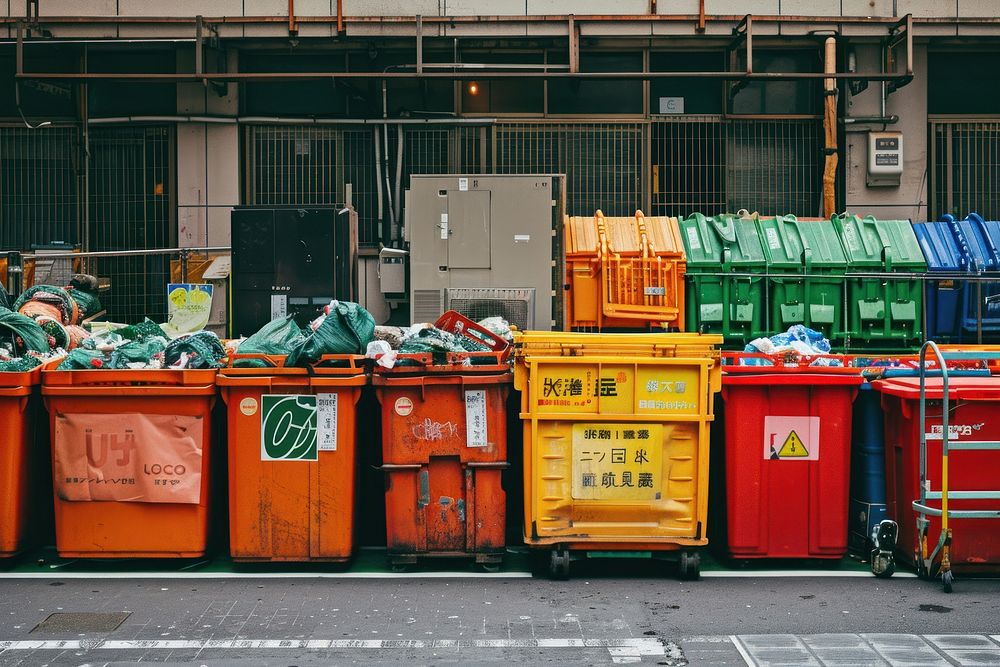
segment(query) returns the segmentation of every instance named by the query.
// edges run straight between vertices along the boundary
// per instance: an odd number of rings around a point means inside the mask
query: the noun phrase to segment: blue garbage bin
[[[870,557],[872,528],[886,517],[886,489],[883,418],[880,393],[873,390],[871,384],[866,382],[861,386],[853,408],[848,552],[863,559]]]
[[[971,271],[978,273],[995,273],[1000,271],[1000,246],[991,234],[986,222],[977,213],[970,213],[963,219],[957,220],[951,215],[942,215],[942,221],[955,224],[958,231],[968,248],[972,261]],[[961,325],[962,333],[966,340],[971,340],[976,336],[979,329],[980,309],[980,300],[1000,293],[1000,283],[987,282],[978,284],[971,282],[966,291]],[[982,331],[987,332],[1000,332],[1000,312],[982,304]]]
[[[927,340],[958,342],[961,335],[961,326],[968,298],[968,283],[960,280],[949,279],[925,282],[925,306],[927,314]],[[972,258],[955,221],[913,222],[914,232],[926,260],[929,273],[963,273],[971,270]]]

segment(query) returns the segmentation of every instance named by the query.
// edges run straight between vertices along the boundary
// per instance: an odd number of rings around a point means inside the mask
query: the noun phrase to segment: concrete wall
[[[885,128],[903,133],[904,155],[904,170],[898,187],[867,187],[867,132],[882,130],[883,125],[847,125],[846,149],[841,158],[846,161],[846,202],[848,210],[860,214],[871,214],[881,218],[927,220],[928,192],[927,97],[927,45],[914,45],[914,78],[912,82],[888,96],[886,114],[899,116],[899,122]],[[846,108],[847,116],[879,116],[880,110],[881,86],[873,81],[860,95],[848,97]],[[880,56],[878,46],[857,46],[858,70],[877,71]]]

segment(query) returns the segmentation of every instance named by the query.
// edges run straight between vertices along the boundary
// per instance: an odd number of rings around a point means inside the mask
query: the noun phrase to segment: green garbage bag
[[[180,361],[183,354],[188,354],[190,359],[186,368],[199,369],[217,368],[222,365],[221,360],[226,354],[225,349],[218,337],[211,331],[201,331],[192,334],[180,337],[170,342],[165,348],[165,362],[166,366],[172,366]]]
[[[130,363],[150,363],[154,356],[165,351],[165,345],[163,339],[156,337],[149,337],[142,341],[132,341],[115,349],[111,356],[111,360],[107,367],[118,369],[126,369]]]
[[[50,349],[48,337],[42,328],[32,319],[4,307],[0,307],[0,333],[5,337],[11,334],[15,337],[15,348],[43,353],[48,353]]]
[[[57,307],[61,313],[63,323],[75,323],[72,317],[75,305],[79,314],[79,307],[74,301],[67,290],[57,286],[41,284],[30,287],[23,292],[15,302],[12,310],[19,311],[24,304],[31,300],[40,293],[48,295],[52,295],[52,299],[42,299],[47,303],[51,303]]]
[[[15,372],[20,373],[30,371],[42,363],[40,359],[30,356],[21,357],[7,360],[0,360],[0,372]]]
[[[116,329],[110,333],[119,334],[122,338],[135,341],[141,340],[147,337],[158,337],[166,340],[168,337],[160,326],[148,318],[145,318],[143,322]]]
[[[292,316],[274,319],[242,342],[237,350],[238,354],[253,354],[283,356],[289,355],[291,351],[301,345],[306,339],[304,332],[295,322]],[[268,363],[257,359],[244,359],[235,361],[234,366],[239,367],[266,367]]]
[[[57,368],[57,370],[87,370],[104,367],[105,359],[104,354],[96,350],[80,348],[76,348],[70,351]]]
[[[317,362],[324,354],[364,354],[368,344],[374,337],[375,324],[373,316],[359,304],[351,302],[334,302],[329,313],[317,329],[289,354],[286,365],[291,366],[305,366]]]
[[[77,304],[80,314],[81,319],[89,317],[97,313],[102,309],[102,305],[97,295],[92,293],[77,289],[69,289],[68,292],[70,296]]]

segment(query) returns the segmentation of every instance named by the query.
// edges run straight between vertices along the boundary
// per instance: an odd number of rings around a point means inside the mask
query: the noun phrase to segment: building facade
[[[229,211],[237,205],[306,205],[350,203],[358,210],[362,245],[400,245],[408,178],[417,173],[566,173],[568,213],[626,215],[639,208],[651,215],[715,214],[743,210],[814,217],[824,215],[824,170],[836,211],[921,220],[973,212],[1000,219],[1000,0],[853,0],[813,1],[625,0],[615,3],[532,0],[302,1],[11,0],[0,5],[0,251],[26,251],[63,242],[88,252],[229,245]],[[169,257],[102,258],[102,270],[130,287],[112,298],[111,313],[123,319],[162,312]],[[885,184],[869,174],[869,134],[882,131],[901,133],[901,173]],[[830,86],[835,88],[835,118],[823,117]]]

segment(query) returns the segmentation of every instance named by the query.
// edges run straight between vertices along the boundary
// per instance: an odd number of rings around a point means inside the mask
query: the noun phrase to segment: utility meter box
[[[563,327],[562,266],[562,228],[565,205],[564,175],[412,175],[407,201],[405,229],[410,246],[410,298],[412,322],[434,322],[445,310],[455,310],[474,320],[500,315],[520,329],[559,330]]]
[[[872,187],[885,186],[898,186],[903,170],[903,137],[901,132],[869,132],[868,137],[868,173],[867,184]]]

